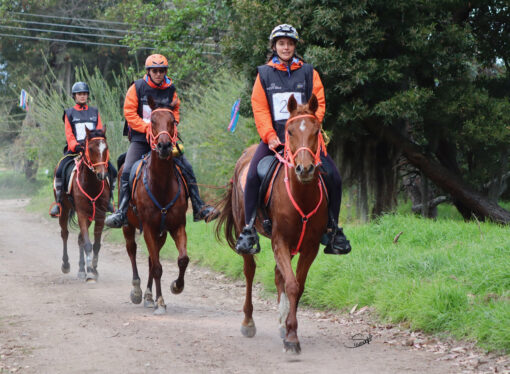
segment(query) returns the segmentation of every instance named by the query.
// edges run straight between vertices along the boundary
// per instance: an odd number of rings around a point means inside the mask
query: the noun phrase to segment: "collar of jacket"
[[[267,64],[277,69],[278,70],[284,71],[288,71],[288,65],[284,63],[281,63],[278,57],[274,56],[271,61],[270,60]],[[290,65],[290,70],[296,70],[302,67],[303,65],[303,61],[302,61],[296,57],[293,57],[293,58]]]
[[[84,110],[88,110],[88,105],[86,104],[82,105],[78,104],[75,104],[75,106],[73,108],[80,111]]]
[[[146,83],[152,88],[159,89],[165,89],[171,86],[172,84],[172,80],[166,76],[160,85],[156,85],[152,80],[148,74],[145,74],[143,78]]]

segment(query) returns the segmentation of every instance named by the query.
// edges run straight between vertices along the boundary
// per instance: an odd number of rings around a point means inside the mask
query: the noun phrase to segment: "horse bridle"
[[[152,126],[152,116],[155,112],[162,111],[173,113],[172,114],[175,119],[174,111],[168,108],[159,108],[151,111],[151,121],[149,124],[149,130],[147,136],[147,140],[152,150],[156,150],[157,145],[157,141],[160,136],[165,134],[169,136],[173,148],[176,144],[178,139],[177,127],[174,120],[173,131],[174,135],[173,136],[167,131],[162,131],[158,132],[156,136],[153,135]]]
[[[321,164],[320,155],[321,157],[321,149],[326,156],[327,152],[324,140],[321,132],[319,129],[318,138],[318,144],[317,149],[315,153],[308,147],[301,147],[297,149],[293,154],[290,149],[289,144],[290,144],[289,140],[288,127],[290,122],[302,118],[310,118],[314,119],[318,122],[318,118],[312,114],[303,114],[290,118],[286,121],[285,128],[285,135],[284,154],[283,158],[276,150],[272,150],[276,153],[275,154],[279,161],[283,163],[289,167],[295,167],[295,159],[298,153],[302,151],[307,151],[312,155],[316,167]]]
[[[107,154],[106,161],[96,162],[98,163],[92,163],[91,158],[90,160],[89,142],[95,140],[105,140],[105,138],[103,137],[96,137],[92,138],[86,138],[85,142],[84,161],[85,164],[90,170],[94,171],[94,168],[99,165],[105,165],[106,168],[108,168],[108,164],[110,156],[109,150],[107,148]]]

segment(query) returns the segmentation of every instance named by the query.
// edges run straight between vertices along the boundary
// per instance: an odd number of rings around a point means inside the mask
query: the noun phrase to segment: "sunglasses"
[[[158,74],[166,74],[167,69],[163,68],[153,68],[151,69],[153,73]]]

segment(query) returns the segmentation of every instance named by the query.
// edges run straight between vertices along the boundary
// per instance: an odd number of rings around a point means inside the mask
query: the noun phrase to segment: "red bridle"
[[[176,145],[178,138],[178,134],[177,127],[174,120],[173,129],[173,136],[167,131],[162,131],[158,132],[156,136],[153,135],[152,126],[152,118],[151,121],[148,125],[149,127],[147,135],[147,140],[152,150],[156,150],[158,138],[162,135],[167,134],[170,139],[172,146]],[[172,114],[175,119],[174,111],[168,108],[159,108],[151,111],[151,117],[155,112],[162,111],[168,112],[172,113]]]
[[[290,122],[302,118],[310,118],[314,119],[318,121],[317,117],[312,114],[303,114],[288,119],[285,126],[285,133],[284,156],[282,157],[279,153],[275,151],[276,156],[279,160],[281,162],[289,167],[295,167],[295,159],[298,153],[302,151],[307,151],[312,155],[316,167],[321,164],[320,155],[322,150],[325,155],[327,155],[327,152],[324,140],[321,131],[319,131],[318,136],[318,144],[316,152],[314,152],[308,147],[301,147],[297,149],[294,153],[290,150],[290,144],[289,140],[288,127]]]
[[[288,125],[292,121],[302,118],[312,118],[318,121],[317,116],[310,114],[303,114],[288,119],[286,123],[284,157],[282,157],[275,149],[274,151],[276,156],[285,166],[285,174],[284,181],[288,195],[294,207],[301,216],[302,224],[302,228],[299,240],[296,248],[291,251],[291,255],[295,255],[299,252],[305,233],[308,220],[317,212],[323,200],[323,192],[321,180],[318,180],[318,186],[320,194],[318,203],[314,209],[306,215],[295,200],[290,189],[290,183],[288,175],[288,169],[295,166],[294,163],[296,155],[301,151],[307,151],[313,156],[316,168],[321,164],[320,157],[321,149],[326,156],[327,154],[325,143],[321,131],[318,134],[318,145],[315,153],[308,147],[299,147],[294,153],[290,150],[289,143]]]
[[[95,167],[99,165],[105,165],[106,168],[108,168],[108,163],[110,156],[108,148],[107,149],[107,153],[106,160],[101,162],[93,163],[92,162],[90,158],[89,143],[90,141],[97,140],[105,140],[105,138],[103,137],[95,137],[90,139],[86,138],[85,142],[84,163],[90,168],[88,169],[94,170],[94,166]]]

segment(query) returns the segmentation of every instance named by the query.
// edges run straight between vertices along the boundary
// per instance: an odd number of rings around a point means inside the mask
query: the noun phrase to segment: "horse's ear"
[[[312,95],[309,101],[308,102],[308,106],[309,110],[313,112],[314,113],[317,111],[318,107],[318,100],[314,93]]]
[[[90,131],[88,127],[86,126],[85,125],[86,138],[90,138]]]
[[[150,106],[151,110],[157,109],[156,108],[156,104],[152,96],[148,96],[148,105]]]
[[[103,124],[102,126],[102,130],[104,134],[105,136],[106,134],[106,128],[107,130],[106,124]]]
[[[297,109],[297,102],[294,96],[294,94],[292,94],[289,99],[288,102],[287,109],[288,107],[288,112],[291,113]]]

